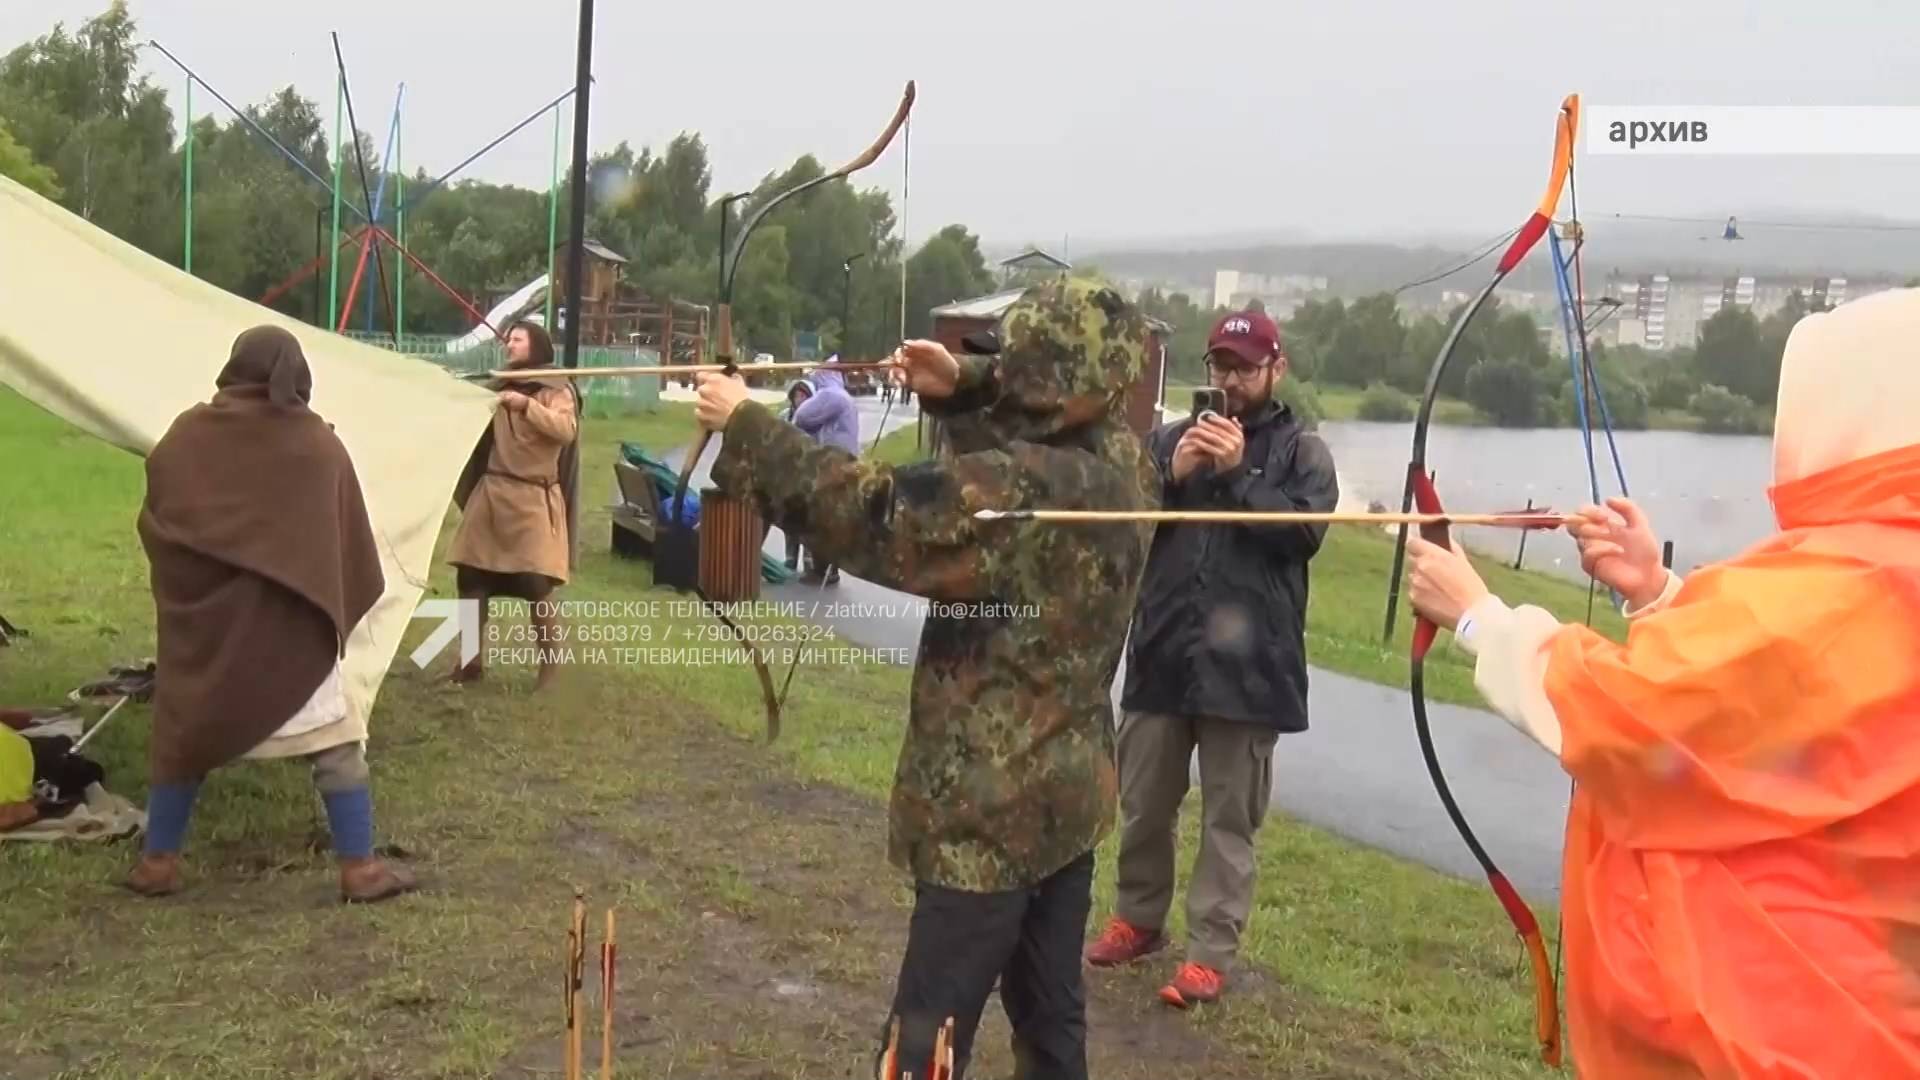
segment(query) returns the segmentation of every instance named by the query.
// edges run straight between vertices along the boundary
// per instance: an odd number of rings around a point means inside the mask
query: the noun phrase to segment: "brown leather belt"
[[[537,478],[527,477],[497,469],[487,469],[485,475],[497,477],[515,482],[546,489],[551,489],[559,486],[557,478]],[[557,532],[559,528],[551,502],[547,502],[550,529]]]

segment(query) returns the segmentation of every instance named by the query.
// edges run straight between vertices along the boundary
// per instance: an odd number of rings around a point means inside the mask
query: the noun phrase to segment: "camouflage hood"
[[[955,450],[964,453],[1022,441],[1040,443],[1055,442],[1064,433],[1097,425],[1122,411],[1126,394],[1145,370],[1149,329],[1144,316],[1111,288],[1087,281],[1062,278],[1029,289],[1004,313],[998,329],[1000,351],[995,365],[998,397],[986,410],[949,419],[947,428]]]

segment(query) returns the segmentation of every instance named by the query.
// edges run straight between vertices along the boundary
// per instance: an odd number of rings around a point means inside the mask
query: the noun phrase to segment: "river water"
[[[1594,465],[1602,497],[1621,494],[1620,472],[1624,472],[1625,490],[1646,511],[1658,536],[1674,543],[1674,569],[1683,573],[1698,565],[1727,558],[1776,530],[1766,491],[1771,478],[1771,439],[1757,436],[1713,436],[1671,431],[1632,431],[1613,435],[1621,466],[1616,472],[1604,432],[1594,432]],[[1444,504],[1452,510],[1481,512],[1520,509],[1531,499],[1535,505],[1568,512],[1592,501],[1584,438],[1578,429],[1514,429],[1435,426],[1429,433],[1427,461]],[[1319,430],[1333,454],[1342,485],[1342,503],[1378,501],[1398,511],[1411,443],[1412,425],[1329,420]],[[1584,581],[1575,546],[1564,531],[1527,533],[1524,565]],[[1520,535],[1510,529],[1460,529],[1461,542],[1477,550],[1514,557]]]

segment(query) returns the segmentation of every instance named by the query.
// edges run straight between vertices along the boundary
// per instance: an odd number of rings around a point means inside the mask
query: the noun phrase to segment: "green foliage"
[[[1304,426],[1310,430],[1316,428],[1325,416],[1325,411],[1311,382],[1294,378],[1286,378],[1277,385],[1275,395],[1281,402],[1289,407]]]
[[[115,0],[106,12],[69,34],[64,25],[0,58],[0,115],[30,159],[52,170],[61,191],[60,204],[83,218],[150,251],[177,251],[182,241],[178,201],[180,185],[171,150],[174,139],[173,121],[163,93],[145,77],[133,78],[140,62],[135,25],[124,0]]]
[[[1759,321],[1747,309],[1731,306],[1723,308],[1702,324],[1694,362],[1695,373],[1704,385],[1722,387],[1752,402],[1771,403],[1777,392],[1780,356],[1777,352],[1770,353]]]
[[[4,123],[0,123],[0,176],[5,176],[45,198],[56,200],[61,199],[61,191],[56,175],[52,169],[36,163],[28,149],[14,140]]]
[[[182,264],[184,140],[176,141],[166,91],[139,77],[138,31],[125,3],[118,1],[74,32],[60,27],[0,59],[0,169],[58,197],[64,207],[160,258]],[[851,355],[877,355],[892,348],[901,333],[903,252],[894,209],[886,192],[828,183],[776,208],[753,235],[734,276],[737,339],[742,346],[785,356],[794,330],[834,326],[833,344]],[[194,124],[194,273],[240,295],[256,300],[319,257],[319,275],[283,292],[273,306],[305,321],[328,321],[326,252],[332,195],[239,122],[206,117]],[[403,241],[459,298],[451,297],[388,248],[382,266],[388,290],[404,281],[408,334],[463,334],[475,323],[467,305],[483,309],[547,270],[550,209],[563,223],[569,217],[571,176],[562,176],[551,208],[549,192],[466,179],[428,192],[429,174],[387,174],[383,226],[400,232],[393,208],[408,199]],[[622,142],[592,158],[588,172],[588,235],[625,257],[624,285],[653,298],[713,305],[719,299],[719,207],[706,146],[698,134],[682,132],[659,151]],[[930,279],[906,282],[908,315],[925,331],[925,311],[912,297],[964,298],[992,287],[976,238],[957,225],[933,239],[920,267]],[[287,88],[246,109],[250,117],[320,177],[332,178],[331,103],[324,109]],[[367,198],[359,183],[355,148],[368,160],[369,188],[381,185],[381,147],[364,131],[348,147],[341,225],[344,238],[360,228]],[[731,207],[734,231],[781,189],[823,173],[817,160],[804,156]],[[369,264],[350,325],[363,327],[367,302],[384,276]],[[338,252],[342,304],[362,247],[351,239]],[[374,303],[375,325],[388,326],[384,303]]]
[[[1416,415],[1417,403],[1411,396],[1393,386],[1376,382],[1368,387],[1360,399],[1357,418],[1364,421],[1397,423],[1411,421]]]
[[[1673,367],[1657,373],[1649,391],[1649,404],[1656,409],[1685,409],[1689,399],[1699,386],[1698,381],[1681,368]]]
[[[1523,362],[1512,360],[1498,360],[1477,364],[1466,381],[1466,400],[1491,419],[1497,427],[1533,427],[1538,425],[1542,417],[1543,398],[1533,369]]]
[[[1167,374],[1170,381],[1204,382],[1207,377],[1204,364],[1207,337],[1218,314],[1201,307],[1184,293],[1169,295],[1147,288],[1135,300],[1145,314],[1166,323],[1170,328],[1166,354]],[[1297,354],[1292,354],[1292,372],[1298,377],[1311,378],[1311,374],[1302,371]]]
[[[932,237],[907,262],[907,338],[924,338],[931,334],[931,311],[934,307],[979,295],[991,289],[993,280],[979,247],[979,239],[958,224],[948,226]]]
[[[1392,386],[1411,394],[1422,394],[1432,364],[1439,358],[1449,327],[1436,316],[1428,314],[1417,318],[1408,329],[1405,346],[1401,356],[1388,375],[1388,381]]]
[[[1602,430],[1609,421],[1614,430],[1641,430],[1647,427],[1651,418],[1650,392],[1639,379],[1623,370],[1625,365],[1603,351],[1593,356],[1595,373],[1598,382],[1597,393],[1590,391],[1584,384],[1574,385],[1563,380],[1556,389],[1552,401],[1553,416],[1559,422],[1578,427],[1580,421],[1581,397],[1585,398],[1586,420],[1594,431]]]
[[[1407,332],[1393,298],[1383,293],[1359,299],[1349,308],[1340,328],[1334,337],[1332,349],[1321,376],[1331,382],[1353,386],[1365,386],[1385,378],[1397,367],[1406,343]]]
[[[1292,370],[1299,378],[1332,382],[1330,375],[1334,342],[1346,320],[1346,304],[1338,297],[1326,301],[1310,300],[1300,305],[1281,328]]]
[[[1751,400],[1722,386],[1709,384],[1695,393],[1688,402],[1689,411],[1700,420],[1702,431],[1720,434],[1755,434],[1764,432],[1766,422],[1761,412]]]

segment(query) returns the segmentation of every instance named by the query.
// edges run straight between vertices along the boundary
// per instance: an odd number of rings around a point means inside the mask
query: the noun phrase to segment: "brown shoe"
[[[406,868],[388,863],[375,857],[360,859],[342,860],[340,868],[340,888],[343,901],[349,903],[372,903],[413,891],[418,887],[414,877]]]
[[[144,854],[123,882],[123,887],[142,896],[157,897],[171,895],[180,891],[182,887],[179,868],[180,856],[176,853],[158,854]]]
[[[465,665],[456,665],[447,677],[447,681],[454,684],[468,684],[482,681],[484,674],[484,667],[477,657],[473,662]]]

